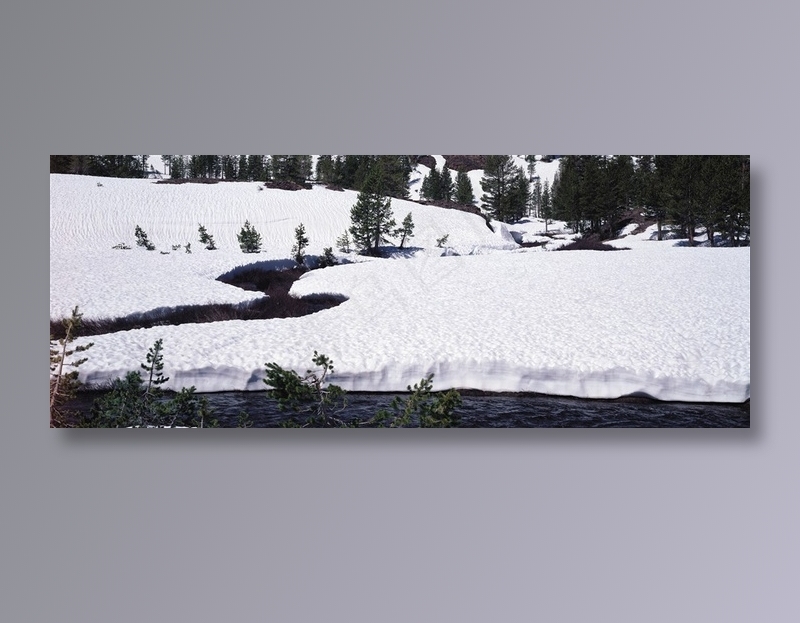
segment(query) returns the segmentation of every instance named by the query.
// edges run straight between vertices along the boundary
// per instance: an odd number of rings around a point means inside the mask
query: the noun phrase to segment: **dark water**
[[[535,395],[462,395],[462,405],[457,409],[461,427],[476,428],[519,427],[618,427],[741,428],[750,426],[750,404],[719,404],[662,402],[639,399],[617,400],[592,400]],[[202,394],[209,402],[213,415],[222,427],[236,427],[241,412],[246,412],[253,427],[275,427],[294,414],[279,411],[276,401],[271,399],[263,392],[222,392]],[[347,409],[339,417],[345,421],[367,420],[381,408],[387,408],[395,394],[347,393]],[[82,401],[84,410],[92,403],[85,395]],[[297,421],[302,422],[302,416],[296,416]]]
[[[462,404],[457,410],[461,427],[475,428],[500,427],[750,427],[749,402],[745,405],[681,403],[667,403],[652,401],[625,402],[621,401],[597,401],[581,399],[526,395],[516,396],[462,396]],[[287,415],[262,404],[271,401],[263,395],[208,394],[209,401],[220,414],[244,409],[250,414],[255,426],[274,426]],[[387,407],[394,395],[380,394],[349,394],[346,418],[370,418],[380,407]]]

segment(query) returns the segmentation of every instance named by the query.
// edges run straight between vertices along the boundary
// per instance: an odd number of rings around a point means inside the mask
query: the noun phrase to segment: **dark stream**
[[[596,400],[526,394],[462,395],[462,403],[456,412],[460,417],[459,426],[467,428],[542,427],[561,427],[584,428],[607,427],[648,428],[656,427],[701,428],[748,428],[750,424],[750,402],[740,404],[662,402],[644,399]],[[293,417],[301,423],[304,416],[278,410],[277,401],[268,398],[265,392],[220,392],[202,394],[208,401],[214,416],[222,427],[236,427],[241,413],[246,413],[254,428],[277,427],[281,422]],[[347,408],[337,416],[346,422],[370,419],[380,408],[387,408],[395,394],[379,393],[347,393]],[[83,412],[88,412],[96,393],[90,392],[81,395],[68,407]]]

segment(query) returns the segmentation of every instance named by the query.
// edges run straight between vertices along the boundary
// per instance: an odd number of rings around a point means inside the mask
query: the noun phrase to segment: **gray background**
[[[279,3],[255,12],[245,3],[182,2],[140,2],[116,9],[102,2],[26,3],[6,8],[0,28],[4,275],[2,469],[0,620],[9,621],[761,621],[797,621],[798,539],[798,421],[792,400],[794,389],[797,191],[793,138],[796,134],[796,10],[777,2],[605,3],[600,6],[563,2],[549,8],[496,1],[491,8],[463,3]],[[750,153],[753,179],[753,397],[751,430],[308,431],[57,431],[47,429],[43,330],[47,304],[48,153],[135,153],[157,151],[189,153],[530,153]],[[654,279],[670,280],[668,267]]]

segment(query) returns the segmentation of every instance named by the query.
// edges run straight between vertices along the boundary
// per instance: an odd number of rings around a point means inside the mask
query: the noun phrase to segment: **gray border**
[[[795,125],[793,20],[766,5],[714,3],[654,7],[641,3],[583,7],[578,21],[574,6],[470,10],[416,3],[367,10],[353,1],[327,8],[282,5],[259,17],[231,4],[209,17],[195,5],[138,4],[129,8],[47,7],[29,3],[8,10],[0,31],[6,148],[1,169],[6,207],[4,244],[24,266],[4,262],[5,282],[22,297],[5,318],[4,430],[1,439],[3,510],[2,620],[120,621],[160,620],[391,621],[426,620],[780,621],[794,618],[798,521],[798,419],[791,414],[792,351],[797,339],[788,319],[796,307],[781,296],[795,247],[787,239],[796,228],[791,146],[783,138]],[[48,262],[30,243],[48,234],[42,173],[49,152],[237,151],[260,145],[289,151],[498,153],[560,150],[570,153],[705,153],[748,152],[753,156],[755,264],[753,428],[743,431],[497,431],[404,432],[248,431],[113,434],[48,430],[40,378],[44,350],[28,352],[41,338],[28,310],[44,324]],[[162,69],[129,60],[139,44],[168,60],[179,52],[186,66]],[[400,24],[407,27],[402,61],[380,51]],[[222,119],[219,110],[240,92],[242,107]],[[480,82],[490,75],[507,88],[493,92]],[[192,64],[192,52],[211,48],[218,53]],[[236,50],[234,64],[221,50]]]

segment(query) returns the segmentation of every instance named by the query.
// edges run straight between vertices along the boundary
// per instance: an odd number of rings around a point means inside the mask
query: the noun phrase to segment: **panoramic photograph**
[[[750,428],[750,156],[744,155],[50,155],[50,428]]]

